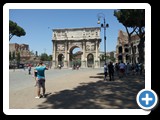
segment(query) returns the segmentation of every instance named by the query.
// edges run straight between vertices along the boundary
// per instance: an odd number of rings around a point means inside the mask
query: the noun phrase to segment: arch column
[[[81,67],[84,68],[86,67],[86,61],[87,63],[86,59],[86,55],[85,51],[86,47],[86,42],[84,40],[82,43],[82,51],[83,51],[81,63]]]
[[[69,50],[71,46],[70,44],[71,44],[69,40],[67,44],[68,46],[67,55],[68,67],[69,69],[70,65],[70,50]]]
[[[122,45],[122,60],[125,64],[126,63],[126,59],[124,58],[126,58],[124,45]]]
[[[56,66],[56,41],[53,41],[52,39],[53,47],[52,60],[52,68],[55,68]]]
[[[98,41],[95,41],[96,51],[95,61],[94,64],[95,68],[99,68],[99,64],[98,53]]]
[[[67,57],[68,59],[67,52],[67,41],[65,41],[64,45],[65,49],[65,53],[64,58],[65,56],[64,61],[64,68],[67,68],[68,66],[68,62]]]

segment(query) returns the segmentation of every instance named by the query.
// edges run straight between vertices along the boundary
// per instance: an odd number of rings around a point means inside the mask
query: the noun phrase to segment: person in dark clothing
[[[104,67],[104,78],[105,82],[107,79],[106,80],[107,76],[107,64],[105,62]]]
[[[31,65],[29,65],[28,68],[28,73],[30,76],[31,72]]]
[[[109,75],[110,81],[113,80],[114,80],[114,67],[111,61],[108,66]]]

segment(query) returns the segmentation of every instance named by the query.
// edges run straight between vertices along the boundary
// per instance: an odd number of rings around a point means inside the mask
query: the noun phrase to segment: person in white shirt
[[[120,64],[119,63],[120,74],[120,78],[124,76],[125,69],[125,65],[122,60]]]

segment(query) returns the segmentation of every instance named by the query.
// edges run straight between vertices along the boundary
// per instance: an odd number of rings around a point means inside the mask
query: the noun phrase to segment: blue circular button
[[[141,90],[137,95],[137,99],[136,97],[137,103],[142,109],[147,110],[153,109],[156,105],[158,101],[158,98],[156,93],[152,90],[142,89],[144,90]]]

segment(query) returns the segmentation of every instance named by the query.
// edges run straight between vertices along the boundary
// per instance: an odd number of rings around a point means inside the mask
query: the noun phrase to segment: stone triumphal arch
[[[96,68],[100,67],[100,63],[99,52],[100,44],[101,40],[100,35],[100,28],[98,27],[91,27],[87,28],[76,28],[58,29],[53,29],[52,41],[53,45],[53,55],[52,67],[56,68],[60,63],[64,68],[68,68],[72,66],[71,61],[73,64],[73,59],[70,58],[73,58],[73,53],[72,53],[74,48],[80,48],[81,52],[80,60],[80,64],[81,68],[91,67],[95,67]]]

